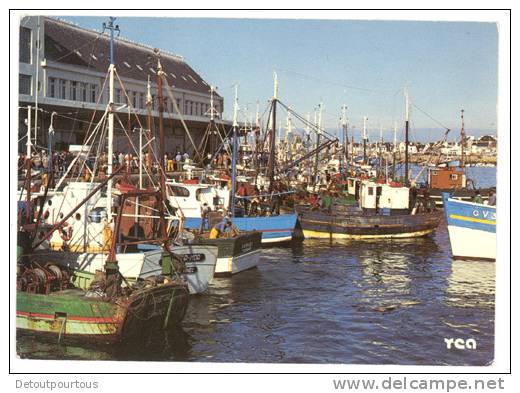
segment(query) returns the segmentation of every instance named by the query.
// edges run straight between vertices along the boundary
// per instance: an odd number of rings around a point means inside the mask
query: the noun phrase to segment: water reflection
[[[448,280],[448,285],[446,289],[446,303],[451,306],[471,308],[478,307],[494,307],[495,285],[495,263],[480,261],[471,261],[453,260],[451,267],[451,271]]]

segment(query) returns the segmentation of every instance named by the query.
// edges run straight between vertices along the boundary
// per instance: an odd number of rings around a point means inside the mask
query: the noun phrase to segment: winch
[[[61,267],[55,264],[49,263],[44,266],[28,267],[18,276],[17,285],[17,290],[38,294],[48,294],[51,292],[64,290],[70,286],[70,274],[67,268]]]

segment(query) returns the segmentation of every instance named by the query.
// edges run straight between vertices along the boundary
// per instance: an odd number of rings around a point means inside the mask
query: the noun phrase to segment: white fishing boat
[[[454,259],[473,260],[481,260],[496,261],[496,207],[478,203],[462,201],[450,198],[449,193],[443,193],[443,200],[445,216],[447,224],[453,257]]]

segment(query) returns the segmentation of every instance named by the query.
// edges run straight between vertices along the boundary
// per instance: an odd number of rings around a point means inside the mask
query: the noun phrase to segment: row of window
[[[98,86],[95,84],[76,81],[71,81],[59,78],[49,77],[48,79],[47,96],[52,98],[65,99],[73,101],[78,101],[95,103],[98,90]]]
[[[97,84],[61,79],[62,78],[48,77],[47,97],[75,101],[95,103],[97,99],[98,92],[98,88]],[[138,109],[146,109],[146,94],[141,92],[131,91],[127,91],[128,99],[125,95],[122,89],[115,89],[115,93],[114,100],[116,104],[126,104],[130,99],[131,107]],[[185,115],[200,116],[209,115],[209,104],[187,100],[184,102],[184,108],[181,108],[181,99],[176,99],[177,106]],[[32,79],[31,75],[19,74],[19,94],[32,95]],[[163,97],[165,111],[171,113],[177,113],[168,97]],[[152,94],[152,110],[158,109],[157,100],[156,96]],[[216,111],[220,114],[220,108],[216,104]]]

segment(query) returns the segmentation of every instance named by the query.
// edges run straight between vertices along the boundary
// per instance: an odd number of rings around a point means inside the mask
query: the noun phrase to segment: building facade
[[[25,151],[27,130],[31,123],[31,141],[34,148],[46,147],[52,116],[53,141],[56,149],[66,149],[71,145],[84,143],[89,130],[102,116],[108,103],[109,34],[82,28],[64,21],[42,16],[31,16],[20,19],[19,77],[19,151]],[[114,104],[117,119],[115,126],[115,150],[124,151],[129,147],[127,133],[135,144],[139,133],[135,131],[147,125],[147,84],[150,79],[152,99],[152,129],[158,124],[157,75],[157,62],[159,58],[168,83],[163,89],[165,107],[164,120],[167,152],[181,151],[193,154],[193,144],[198,145],[209,123],[210,101],[210,85],[179,56],[120,38],[114,40],[114,62],[116,70]],[[218,117],[223,111],[223,98],[214,92],[214,107]],[[194,143],[191,142],[180,119],[186,124]],[[175,98],[175,106],[170,94]]]

